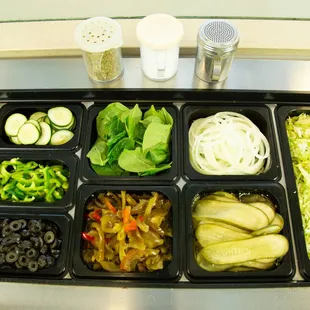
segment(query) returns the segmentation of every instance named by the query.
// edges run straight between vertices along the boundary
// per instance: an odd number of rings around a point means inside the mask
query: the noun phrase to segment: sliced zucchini
[[[75,126],[75,117],[73,117],[71,123],[66,126],[60,127],[62,126],[57,126],[56,124],[52,123],[51,122],[51,126],[57,130],[72,130]]]
[[[18,139],[16,135],[15,138],[13,135],[11,138],[10,136],[10,141],[15,144],[17,145],[21,145],[21,143]]]
[[[60,127],[64,127],[69,125],[72,122],[73,116],[72,112],[67,108],[63,107],[57,107],[49,109],[48,114],[48,116],[51,122],[55,125]]]
[[[51,122],[48,116],[47,115],[44,119],[44,123],[45,122],[50,125],[51,125]]]
[[[44,112],[36,112],[34,113],[30,116],[29,120],[34,120],[39,122],[39,119],[43,118],[48,114]]]
[[[41,128],[41,135],[39,139],[35,144],[38,145],[46,145],[50,142],[52,134],[51,126],[44,122],[40,122],[42,123],[39,123]]]
[[[24,123],[26,124],[22,125],[18,132],[17,137],[20,142],[25,145],[28,145],[36,143],[39,140],[40,136],[40,132],[34,124],[30,123]]]
[[[29,120],[25,123],[30,123],[36,126],[39,131],[41,132],[41,128],[38,122],[34,120]]]
[[[51,140],[51,144],[54,145],[60,145],[64,144],[68,142],[73,138],[74,134],[74,133],[68,130],[59,130],[52,135]]]
[[[5,133],[9,136],[17,136],[19,130],[24,123],[26,123],[27,119],[23,114],[17,113],[13,113],[15,114],[10,115],[6,121],[5,126]]]

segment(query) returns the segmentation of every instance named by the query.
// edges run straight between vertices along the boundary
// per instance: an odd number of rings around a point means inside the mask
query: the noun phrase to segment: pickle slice
[[[215,264],[233,264],[240,263],[248,261],[261,259],[268,258],[273,258],[275,259],[283,256],[287,253],[289,246],[287,239],[283,235],[269,234],[271,235],[260,236],[245,240],[233,241],[216,244],[211,245],[204,248],[201,252],[204,258],[209,262]]]
[[[255,203],[251,203],[250,205],[255,207],[259,209],[263,212],[265,213],[268,218],[270,224],[272,222],[274,218],[276,213],[275,214],[275,209],[268,204],[266,203],[261,202],[257,202]]]
[[[276,234],[280,232],[281,230],[281,228],[277,225],[270,225],[268,226],[263,228],[259,230],[252,232],[252,236],[259,236],[271,234]]]

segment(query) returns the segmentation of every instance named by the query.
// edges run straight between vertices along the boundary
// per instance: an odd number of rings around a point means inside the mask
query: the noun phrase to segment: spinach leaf
[[[114,146],[117,143],[121,140],[126,136],[126,131],[120,133],[119,134],[112,138],[108,140],[107,144],[109,148],[110,151]]]
[[[109,104],[106,108],[99,112],[96,119],[96,126],[98,135],[105,141],[108,137],[110,133],[110,125],[112,120],[114,116],[116,116],[120,117],[120,115],[124,112],[128,110],[128,108],[118,102],[114,102],[114,103]]]
[[[173,125],[173,120],[172,116],[168,113],[166,109],[164,107],[158,112],[159,116],[160,117],[164,124],[168,124]]]
[[[116,136],[123,132],[125,132],[125,125],[120,119],[118,116],[114,116],[111,121],[110,125],[110,129],[109,138],[112,139]]]
[[[105,141],[104,141],[99,137],[98,137],[95,143],[86,156],[90,159],[91,163],[96,165],[103,166],[105,165],[108,159],[107,160],[108,151],[108,147]]]
[[[146,158],[150,160],[156,164],[159,164],[169,160],[170,158],[170,154],[169,145],[165,143],[160,143],[157,145],[148,152]]]
[[[172,117],[167,111],[164,107],[160,110],[156,110],[154,106],[152,105],[150,109],[146,112],[145,112],[144,116],[144,120],[151,116],[155,116],[161,119],[162,123],[164,124],[168,124],[173,125],[173,119]]]
[[[139,173],[138,172],[139,176],[146,176],[155,175],[157,173],[171,168],[172,163],[170,163],[168,164],[158,165],[157,167],[153,168],[151,168],[143,172]]]
[[[135,140],[137,143],[142,144],[143,139],[145,132],[146,129],[145,128],[143,125],[144,124],[138,123],[135,128],[135,134],[134,132]]]
[[[117,142],[108,154],[108,162],[111,163],[118,160],[118,159],[120,155],[123,151],[124,149],[133,150],[135,149],[135,141],[130,138],[123,138],[123,139]]]
[[[142,147],[143,151],[143,154],[147,154],[149,151],[158,145],[162,143],[167,144],[169,144],[171,133],[172,125],[168,125],[156,123],[151,123],[147,128],[144,135]]]
[[[119,166],[126,171],[140,173],[138,172],[143,172],[149,169],[154,168],[155,168],[155,164],[151,161],[145,158],[142,152],[142,151],[141,147],[138,147],[134,150],[130,150],[124,149],[119,158],[118,161]]]
[[[139,122],[142,123],[145,128],[147,128],[148,127],[150,123],[154,122],[155,123],[161,123],[162,125],[163,121],[158,116],[151,115],[151,116],[146,117],[148,118],[143,118],[145,119]]]
[[[113,163],[112,165],[107,164],[104,166],[100,166],[92,164],[91,165],[92,169],[99,175],[108,176],[122,176],[129,175],[129,173],[122,170],[117,163]]]
[[[137,104],[133,107],[135,108],[130,109],[130,111],[127,117],[125,122],[127,134],[128,134],[128,137],[134,139],[135,137],[135,128],[138,123],[139,123],[142,117],[142,112],[140,109],[138,104]]]

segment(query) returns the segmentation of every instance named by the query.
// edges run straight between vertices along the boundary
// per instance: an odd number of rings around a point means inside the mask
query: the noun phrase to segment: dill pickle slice
[[[259,209],[263,212],[265,213],[268,218],[270,224],[272,222],[274,218],[276,213],[274,208],[273,208],[267,203],[261,202],[257,202],[255,203],[251,203],[250,205],[255,207]]]
[[[281,230],[283,229],[284,225],[284,220],[282,216],[279,214],[277,212],[273,220],[270,224],[271,225],[275,225],[279,226]]]
[[[201,252],[204,258],[209,262],[215,264],[234,264],[249,261],[268,258],[276,258],[284,256],[287,252],[289,247],[288,241],[283,235],[269,234],[271,235],[260,236],[245,240],[232,241],[215,244],[203,248]]]
[[[210,224],[203,224],[198,227],[195,234],[198,241],[201,245],[203,247],[214,244],[228,241],[239,240],[249,239],[253,237],[251,235],[247,233],[237,232],[227,228],[216,225]]]
[[[254,231],[262,228],[268,226],[269,220],[265,213],[259,209],[253,206],[239,202],[228,202],[208,200],[199,200],[196,205],[192,216],[197,219],[197,218],[212,219],[222,221],[231,225],[234,225],[244,229]]]
[[[236,226],[223,222],[217,220],[200,218],[193,218],[194,227],[197,228],[201,225],[208,224],[212,224],[226,228],[232,230],[236,232],[245,233],[250,233],[250,231],[245,229],[240,228]]]
[[[281,230],[281,228],[277,225],[270,225],[268,226],[263,228],[259,230],[257,230],[251,233],[252,236],[259,236],[271,234],[276,234],[280,232]]]

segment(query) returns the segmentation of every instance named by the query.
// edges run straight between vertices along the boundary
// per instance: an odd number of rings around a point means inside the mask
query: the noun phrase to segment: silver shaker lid
[[[216,54],[222,54],[232,52],[237,48],[239,41],[239,35],[237,29],[233,25],[228,22],[224,20],[209,20],[202,25],[199,30],[197,40],[198,44],[206,51]]]

